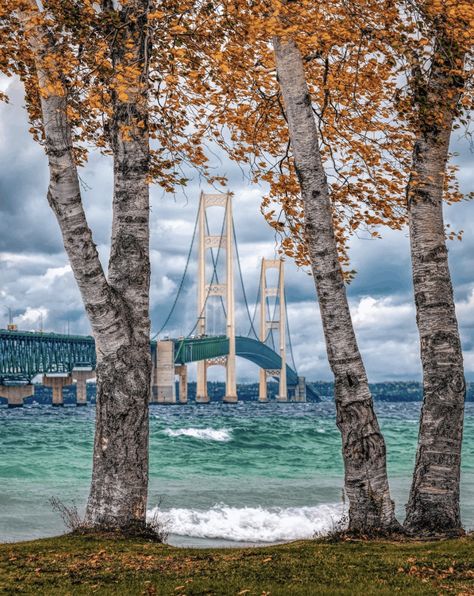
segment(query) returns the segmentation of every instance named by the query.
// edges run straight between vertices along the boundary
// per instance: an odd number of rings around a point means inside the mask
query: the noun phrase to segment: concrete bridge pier
[[[72,384],[72,378],[70,374],[64,373],[59,373],[57,374],[44,375],[42,384],[48,387],[52,387],[52,404],[54,407],[63,406],[64,404],[63,393],[63,387]]]
[[[209,403],[210,401],[207,388],[207,362],[204,360],[197,362],[197,375],[196,398],[195,397],[196,403]]]
[[[172,404],[176,403],[175,376],[174,351],[174,342],[170,340],[158,341],[157,346],[156,378],[157,386],[157,393],[156,400],[152,403],[167,404]]]
[[[152,359],[151,383],[150,390],[150,404],[157,403],[158,389],[157,372],[157,360],[158,356],[157,351]]]
[[[34,386],[30,384],[25,384],[23,385],[0,385],[0,397],[6,398],[8,401],[8,408],[23,407],[23,402],[25,398],[30,397],[34,395]]]
[[[175,367],[175,372],[179,377],[179,404],[186,404],[188,401],[188,383],[187,366],[184,364]]]
[[[305,377],[299,375],[298,379],[298,383],[295,388],[294,400],[292,401],[297,402],[301,402],[303,403],[307,401],[306,397],[306,384]]]
[[[95,378],[95,372],[91,369],[82,369],[74,369],[72,373],[72,378],[76,383],[76,406],[87,406],[87,380],[90,379]]]

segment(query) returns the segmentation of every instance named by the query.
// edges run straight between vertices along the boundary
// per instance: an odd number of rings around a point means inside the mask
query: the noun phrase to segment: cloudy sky
[[[88,334],[90,329],[62,244],[58,226],[46,200],[48,172],[43,150],[30,139],[21,86],[17,83],[3,79],[0,83],[2,90],[8,87],[11,103],[0,105],[0,327],[6,327],[10,307],[19,329],[38,330],[42,321],[44,330]],[[407,232],[385,232],[382,240],[354,239],[351,251],[353,266],[359,273],[348,289],[353,318],[360,346],[371,381],[420,379],[419,349],[413,305]],[[152,329],[157,332],[171,307],[184,268],[193,230],[201,187],[196,180],[189,184],[185,196],[164,196],[159,188],[152,188],[151,237],[152,278],[151,299]],[[248,184],[235,164],[223,160],[214,164],[220,173],[228,176],[230,189],[235,193],[234,215],[245,286],[252,310],[257,292],[261,257],[273,258],[276,250],[273,234],[258,211],[263,189]],[[321,327],[312,278],[287,260],[286,275],[289,319],[295,359],[299,373],[310,379],[330,379]],[[474,203],[464,203],[445,208],[446,220],[457,230],[464,229],[464,240],[449,242],[450,261],[468,379],[474,379]],[[111,221],[112,168],[110,159],[93,154],[89,164],[81,173],[86,211],[103,261],[107,260]],[[168,326],[169,334],[187,334],[194,325],[196,314],[196,260],[194,251],[182,297]],[[474,190],[473,154],[466,139],[455,137],[452,149],[459,153],[460,179],[464,191]],[[247,334],[248,326],[241,291],[237,291],[237,333]],[[238,380],[255,381],[259,377],[256,367],[244,361],[238,361]],[[217,312],[209,320],[218,330],[220,318]],[[211,378],[223,379],[223,371],[214,368]]]

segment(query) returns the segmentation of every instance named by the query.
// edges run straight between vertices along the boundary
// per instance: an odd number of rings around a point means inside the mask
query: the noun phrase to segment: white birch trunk
[[[77,167],[74,160],[71,129],[67,116],[66,92],[56,95],[46,95],[41,98],[42,118],[46,142],[45,147],[50,173],[48,200],[60,226],[65,248],[89,318],[96,343],[97,357],[97,409],[92,482],[86,513],[86,523],[94,529],[141,531],[145,526],[148,474],[148,406],[151,371],[148,302],[150,268],[148,254],[149,231],[148,220],[148,187],[146,180],[148,161],[148,137],[145,131],[137,142],[129,145],[114,143],[114,214],[110,271],[110,281],[106,279],[83,209]],[[48,73],[42,66],[43,60],[53,49],[54,41],[48,32],[30,26],[32,14],[37,10],[33,2],[30,13],[24,13],[22,20],[36,63],[40,90],[48,86]],[[116,122],[124,109],[116,104]]]
[[[407,191],[413,283],[423,371],[423,400],[416,460],[405,525],[408,532],[416,534],[446,534],[459,533],[461,529],[459,494],[461,453],[465,394],[466,390],[462,354],[449,268],[443,217],[443,188],[451,131],[456,112],[455,107],[460,94],[459,82],[446,72],[447,64],[443,64],[439,53],[433,64],[427,94],[422,96],[420,131],[414,149],[411,179]],[[438,123],[433,123],[433,114],[439,115]]]
[[[314,279],[319,302],[329,362],[335,378],[335,398],[337,414],[337,424],[341,432],[343,457],[345,469],[345,488],[349,501],[349,530],[354,532],[375,533],[397,530],[399,526],[394,517],[394,504],[390,497],[386,468],[386,448],[374,411],[366,374],[354,332],[334,234],[333,217],[327,181],[320,155],[317,129],[300,51],[293,41],[274,38],[274,45],[278,77],[283,97],[296,170],[299,178],[304,205],[305,231]]]
[[[115,36],[111,49],[114,71],[125,62],[124,53],[133,51],[137,78],[125,91],[128,99],[122,100],[116,90],[112,91],[113,115],[110,130],[114,162],[114,186],[112,231],[108,278],[112,294],[119,297],[123,308],[117,324],[117,336],[112,347],[109,338],[95,337],[100,357],[98,361],[96,424],[92,485],[87,507],[86,520],[89,524],[108,527],[122,524],[126,530],[143,527],[145,521],[148,483],[148,457],[150,380],[151,374],[149,302],[150,269],[149,250],[149,186],[147,181],[149,160],[147,85],[147,43],[146,25],[148,1],[137,0],[129,2],[119,14],[123,22],[119,35]],[[134,48],[124,46],[131,40],[135,43]],[[136,19],[129,18],[132,12]]]

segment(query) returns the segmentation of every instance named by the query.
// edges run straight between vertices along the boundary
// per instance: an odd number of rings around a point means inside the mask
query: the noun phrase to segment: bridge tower
[[[260,292],[260,340],[263,344],[268,337],[268,333],[274,329],[278,331],[279,347],[279,352],[281,359],[281,369],[260,369],[259,396],[259,401],[264,402],[268,401],[267,394],[267,377],[279,376],[279,392],[277,397],[277,401],[284,402],[288,401],[287,388],[286,363],[286,337],[285,333],[286,317],[284,285],[284,263],[283,259],[263,259],[261,263]],[[271,296],[278,300],[279,306],[279,313],[278,320],[267,320],[267,298]],[[267,269],[277,269],[278,273],[278,282],[276,286],[267,286]]]
[[[223,364],[226,369],[226,393],[223,402],[230,403],[237,403],[236,377],[235,314],[233,259],[233,235],[232,198],[230,193],[222,194],[210,194],[201,192],[200,198],[199,215],[198,275],[198,285],[197,314],[198,318],[197,331],[199,335],[205,335],[207,330],[207,320],[206,315],[207,301],[210,296],[220,296],[225,300],[226,314],[226,335],[229,340],[229,351],[228,355],[215,361],[209,360],[197,361],[197,383],[196,402],[201,403],[209,403],[207,388],[207,368],[214,364]],[[226,268],[225,283],[213,283],[214,275],[207,283],[206,272],[206,259],[207,249],[224,249],[226,253]],[[206,217],[206,209],[214,206],[224,207],[225,211],[222,235],[211,235],[207,234]]]

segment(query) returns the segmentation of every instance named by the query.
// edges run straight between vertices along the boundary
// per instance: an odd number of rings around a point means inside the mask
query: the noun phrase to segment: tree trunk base
[[[392,540],[401,539],[406,537],[406,532],[403,526],[395,519],[394,519],[391,524],[385,527],[373,527],[361,529],[359,528],[353,528],[349,527],[344,533],[345,536],[349,538],[360,539],[388,539]]]
[[[431,495],[430,498],[414,498],[412,488],[412,494],[407,507],[407,514],[404,523],[404,528],[408,535],[420,537],[432,537],[436,539],[438,537],[457,537],[462,536],[466,533],[462,527],[458,498],[454,493],[444,495],[443,500],[440,495]]]
[[[420,539],[436,540],[441,539],[461,537],[467,534],[461,526],[452,526],[443,528],[442,524],[437,522],[438,518],[431,515],[428,520],[420,519],[411,521],[409,519],[404,522],[404,530],[407,536]]]
[[[160,543],[164,542],[168,534],[162,530],[154,528],[151,524],[135,524],[127,527],[120,528],[109,526],[103,526],[99,525],[95,526],[80,526],[72,531],[70,535],[88,536],[92,537],[119,540],[124,539],[137,540],[143,540]]]
[[[463,528],[458,529],[448,530],[443,532],[427,531],[423,529],[418,530],[409,528],[404,528],[406,536],[412,539],[421,540],[432,541],[450,539],[466,536],[466,532]]]

